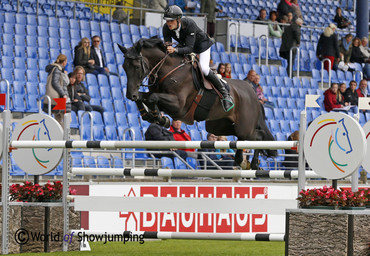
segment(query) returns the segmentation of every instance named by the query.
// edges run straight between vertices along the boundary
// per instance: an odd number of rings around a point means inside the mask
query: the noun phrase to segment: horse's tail
[[[260,115],[258,123],[259,130],[261,131],[262,139],[262,140],[267,141],[275,141],[275,139],[266,124],[265,117],[265,113],[264,108],[262,104],[260,104]],[[265,150],[263,150],[263,152],[266,156],[271,157],[276,157],[277,155],[277,150],[273,150],[267,149]]]

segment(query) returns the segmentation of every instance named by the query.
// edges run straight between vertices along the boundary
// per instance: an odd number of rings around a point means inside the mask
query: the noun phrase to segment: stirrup
[[[227,97],[231,99],[230,100],[228,99],[221,99],[221,104],[225,112],[227,112],[234,108],[235,104],[234,104],[232,96]],[[227,109],[226,110],[225,103],[228,103],[226,102],[233,104]]]

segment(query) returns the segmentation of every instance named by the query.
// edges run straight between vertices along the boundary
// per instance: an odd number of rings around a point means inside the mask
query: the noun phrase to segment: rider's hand
[[[167,52],[170,54],[176,52],[175,48],[172,46],[167,46]]]

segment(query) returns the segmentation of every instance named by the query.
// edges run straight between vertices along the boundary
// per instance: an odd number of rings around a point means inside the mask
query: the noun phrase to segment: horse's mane
[[[142,39],[138,41],[142,41],[142,46],[146,48],[152,48],[156,47],[160,49],[161,51],[166,52],[166,48],[163,41],[159,38],[157,37],[153,37],[148,39]]]
[[[157,48],[163,52],[165,53],[166,52],[166,48],[163,41],[159,38],[157,37],[153,37],[148,39],[144,38],[143,38],[136,42],[133,47],[127,49],[127,50],[125,53],[125,57],[127,58],[134,59],[138,58],[142,48]]]

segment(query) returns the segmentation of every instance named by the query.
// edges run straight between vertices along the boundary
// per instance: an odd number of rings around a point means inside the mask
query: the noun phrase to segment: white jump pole
[[[202,198],[150,197],[123,197],[101,196],[73,196],[75,203],[75,211],[90,211],[113,212],[117,212],[121,211],[126,212],[155,212],[178,213],[214,213],[237,214],[260,214],[285,215],[285,209],[296,208],[296,199],[268,199],[228,198]]]
[[[270,150],[279,149],[290,149],[298,147],[298,141],[214,141],[216,142],[208,141],[38,141],[24,140],[22,141],[11,141],[10,146],[14,148],[87,148],[136,148],[159,149],[183,148],[184,149],[203,149],[207,148],[218,149],[272,149]]]
[[[112,231],[78,230],[71,230],[71,232],[77,236],[82,238],[89,239],[90,236],[94,236],[93,239],[96,239],[98,235],[104,242],[104,238],[113,237],[118,240],[123,241],[128,241],[131,239],[138,239],[138,236],[141,236],[141,239],[185,239],[208,240],[225,240],[248,241],[284,241],[285,237],[285,234],[277,233],[232,233],[234,234],[226,233],[203,233],[181,232],[140,232],[132,231],[134,232],[126,231]]]
[[[164,177],[205,177],[220,178],[224,177],[237,178],[268,178],[272,179],[275,178],[282,179],[286,178],[291,179],[297,179],[299,176],[299,172],[296,170],[289,170],[285,171],[275,170],[266,171],[254,170],[201,170],[179,169],[156,169],[134,168],[133,169],[127,168],[72,168],[72,175],[98,175],[121,176],[141,176]],[[306,178],[319,178],[321,177],[312,171],[306,171]]]

